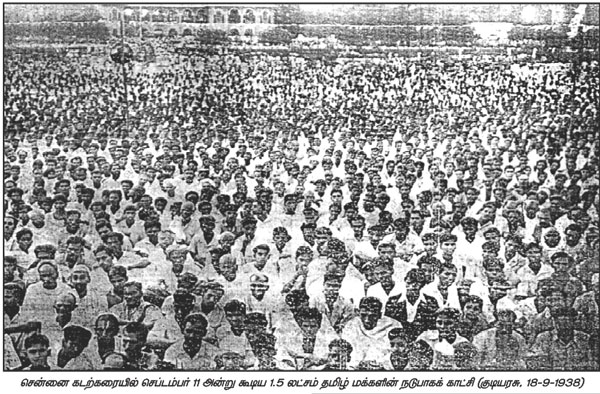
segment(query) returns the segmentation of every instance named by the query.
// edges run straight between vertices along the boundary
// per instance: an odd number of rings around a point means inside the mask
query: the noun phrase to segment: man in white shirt
[[[186,318],[183,325],[183,338],[179,340],[169,347],[165,352],[164,361],[173,365],[179,370],[214,370],[216,366],[216,362],[215,358],[220,354],[219,348],[203,340],[207,333],[208,323],[203,314],[189,314]]]
[[[58,269],[52,262],[43,262],[38,266],[38,270],[40,281],[28,287],[22,304],[21,311],[22,321],[52,321],[54,318],[54,305],[59,296],[65,293],[75,293],[75,291],[65,284],[58,281]]]
[[[381,301],[383,305],[386,305],[389,298],[400,295],[405,289],[403,281],[395,280],[394,277],[394,271],[393,262],[386,258],[376,258],[371,265],[372,273],[373,274],[377,283],[367,289],[367,297],[376,297]]]
[[[401,327],[400,323],[393,319],[382,315],[383,309],[383,305],[379,299],[372,297],[365,297],[361,299],[359,309],[359,315],[347,323],[342,333],[341,337],[352,344],[353,350],[351,358],[351,365],[363,369],[372,368],[376,368],[377,365],[382,366],[383,360],[388,348],[387,335],[390,330],[397,327]]]
[[[465,342],[469,342],[468,340],[457,333],[460,311],[452,308],[440,309],[436,314],[436,329],[426,331],[417,338],[417,341],[422,340],[429,344],[434,351],[434,358],[431,368],[440,370],[453,369],[457,369],[457,346]]]
[[[395,249],[398,257],[402,260],[406,262],[410,261],[413,256],[419,254],[424,251],[424,247],[420,238],[410,230],[409,221],[405,219],[400,218],[393,221],[394,234],[389,234],[383,238],[382,243],[386,243],[393,242],[395,245]]]
[[[517,287],[529,297],[534,296],[538,281],[542,279],[550,277],[555,270],[548,264],[542,261],[542,249],[538,243],[531,243],[526,246],[525,252],[528,262],[529,263],[516,271],[516,276],[521,280]]]

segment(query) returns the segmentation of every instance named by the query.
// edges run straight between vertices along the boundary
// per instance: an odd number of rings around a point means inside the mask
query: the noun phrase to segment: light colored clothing
[[[554,273],[554,269],[549,265],[542,263],[541,267],[537,274],[527,265],[517,270],[516,276],[520,279],[520,283],[518,285],[518,292],[526,295],[530,297],[535,296],[535,292],[537,287],[538,282],[543,279],[548,278]]]
[[[201,370],[212,370],[216,369],[216,363],[215,358],[222,352],[215,346],[203,341],[198,352],[192,357],[183,349],[184,339],[181,339],[169,347],[165,352],[164,361],[175,365],[175,369],[180,370],[194,371]]]
[[[234,334],[229,327],[229,329],[223,331],[223,336],[219,340],[218,347],[222,353],[233,352],[239,355],[244,357],[243,365],[249,365],[253,364],[256,360],[253,353],[252,348],[248,339],[245,332],[242,332],[239,336]]]
[[[211,241],[207,242],[205,238],[204,233],[201,231],[192,237],[188,249],[193,255],[208,260],[210,259],[210,255],[208,251],[210,247],[214,246],[218,246],[218,240],[219,236],[217,232],[215,232]]]
[[[111,307],[109,311],[117,316],[118,319],[129,322],[140,322],[152,328],[156,322],[162,318],[162,314],[160,310],[156,305],[144,301],[143,300],[137,308],[129,308],[124,301]]]
[[[280,333],[277,337],[277,351],[278,349],[277,359],[283,369],[307,369],[307,367],[302,365],[302,360],[308,359],[317,360],[326,360],[328,353],[328,346],[331,341],[337,338],[337,336],[329,324],[327,320],[323,319],[321,326],[314,340],[313,348],[307,352],[304,345],[307,339],[301,329],[297,325],[293,331]],[[306,365],[306,360],[303,364]]]
[[[34,321],[47,322],[53,322],[55,319],[55,315],[54,304],[59,296],[66,293],[70,293],[77,297],[75,290],[64,284],[59,282],[55,289],[45,289],[42,282],[38,282],[28,287],[21,309],[21,314],[22,322]]]
[[[430,369],[437,370],[458,369],[455,364],[455,350],[457,346],[462,343],[469,342],[467,339],[457,334],[453,343],[451,344],[444,340],[439,340],[439,332],[436,330],[429,330],[422,333],[417,339],[417,341],[422,340],[429,344],[434,353],[433,362]]]
[[[148,343],[163,345],[167,344],[170,345],[183,338],[181,328],[175,319],[173,315],[168,315],[157,321],[152,329],[149,333],[147,340]]]
[[[193,217],[191,219],[187,224],[183,224],[181,217],[177,217],[170,223],[169,229],[174,232],[177,241],[182,241],[186,244],[189,245],[192,240],[194,236],[202,231],[198,220]]]
[[[91,330],[95,325],[96,318],[102,313],[107,312],[109,308],[107,299],[105,294],[89,289],[85,297],[81,298],[78,297],[77,303],[77,307],[73,312],[71,320],[71,324],[80,325]]]
[[[388,351],[389,343],[387,335],[392,328],[401,328],[401,324],[397,321],[388,317],[383,316],[372,330],[366,330],[359,316],[357,316],[346,324],[342,333],[341,337],[351,343],[353,347],[353,351],[351,355],[351,366],[356,367],[362,362],[383,363],[383,360]]]
[[[414,255],[419,254],[424,251],[424,246],[420,238],[417,234],[412,231],[410,231],[404,241],[400,242],[396,239],[396,235],[392,234],[385,236],[381,242],[383,244],[387,243],[391,243],[395,245],[395,249],[398,257],[400,257],[403,261],[407,262],[411,260]]]
[[[367,296],[377,298],[383,303],[381,304],[385,306],[389,298],[400,295],[405,292],[405,282],[396,280],[394,286],[389,293],[386,293],[381,284],[382,283],[377,283],[369,287],[367,291]]]
[[[441,309],[448,308],[452,308],[462,310],[459,299],[457,285],[453,284],[448,287],[448,293],[445,301],[438,287],[439,286],[429,286],[432,284],[428,284],[422,290],[423,294],[428,295],[436,299]]]

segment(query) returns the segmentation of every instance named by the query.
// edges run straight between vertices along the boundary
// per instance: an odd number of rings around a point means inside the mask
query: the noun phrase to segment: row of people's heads
[[[198,198],[198,193],[191,191],[186,194],[190,199],[183,203],[172,204],[169,210],[187,219],[197,212],[204,216],[210,216],[216,208],[229,219],[241,214],[245,217],[267,213],[266,208],[271,201],[255,200],[238,193],[234,194],[235,204],[212,204],[209,200],[192,201],[192,193]],[[151,195],[143,194],[136,205],[130,204],[123,209],[125,217],[132,219],[148,220],[159,217],[159,211],[163,213],[168,201],[162,197],[157,198],[153,207]],[[53,197],[43,197],[38,202],[43,211],[47,213],[53,210],[75,217],[73,221],[80,220],[81,214],[72,204],[69,208],[68,197],[59,193]],[[417,208],[411,199],[402,201],[402,209],[409,212],[416,211],[421,215],[428,214],[439,217],[447,215],[446,206],[439,201],[422,204]],[[560,205],[540,209],[537,200],[530,200],[525,205],[525,214],[530,219],[539,218],[546,227],[552,224],[553,210],[560,209]],[[381,215],[392,216],[385,208],[391,197],[383,191],[376,195],[357,196],[363,200],[364,211],[371,212],[378,207]],[[358,201],[352,201],[343,205],[339,202],[332,201],[329,207],[329,213],[339,215],[343,212],[351,220],[360,219]],[[17,198],[22,195],[21,189],[15,188],[8,191],[13,207],[13,213],[18,207],[17,219],[32,212],[33,208]],[[88,200],[95,219],[111,219],[105,209],[112,204],[110,198],[108,202]],[[583,225],[589,224],[591,216],[577,204],[568,206],[568,214],[570,219],[579,221]],[[516,207],[510,207],[503,214],[511,223],[524,224],[524,217]],[[484,216],[493,220],[498,207],[496,202],[487,202],[481,209]],[[308,224],[318,220],[318,211],[308,206],[302,212]],[[298,202],[295,194],[285,195],[284,203],[290,208],[290,212],[295,213]],[[452,212],[465,214],[469,206],[459,201],[452,201]],[[106,190],[102,193],[114,197],[114,203],[121,200],[121,190]],[[341,200],[342,190],[332,190],[332,195],[338,194]],[[562,196],[553,196],[551,200],[562,202]],[[472,228],[472,223],[463,223],[463,227]],[[86,189],[92,193],[86,195],[93,198],[93,189]],[[428,209],[423,211],[421,207],[431,207],[431,214]],[[207,217],[203,221],[210,221]],[[425,192],[418,194],[422,196]]]
[[[455,138],[455,132],[436,128],[432,138],[424,131],[419,139],[418,131],[413,130],[409,133],[413,136],[414,145],[411,141],[396,141],[395,148],[399,150],[407,148],[395,156],[404,164],[413,155],[420,160],[424,157],[433,161],[431,145],[435,145],[441,141],[447,143],[445,157],[461,163],[460,148],[467,153],[467,159],[479,152],[473,148],[482,149],[481,140],[476,137],[469,142],[464,142],[462,147],[456,143],[453,151],[449,141]],[[93,171],[97,164],[102,169],[107,160],[101,156],[95,159],[93,154],[97,153],[99,147],[105,149],[116,159],[125,157],[130,150],[136,155],[135,163],[142,164],[141,159],[152,158],[144,150],[150,147],[148,143],[134,140],[130,146],[125,139],[120,146],[116,146],[116,140],[112,140],[109,146],[104,136],[99,135],[100,146],[91,144],[84,138],[81,148],[92,153],[88,165],[92,163]],[[184,134],[172,140],[154,141],[154,148],[163,148],[164,154],[158,157],[158,160],[175,158],[175,163],[183,162],[186,156],[182,151],[182,146],[193,148],[197,145],[191,134],[188,142],[188,135]],[[390,130],[386,133],[376,133],[366,130],[367,138],[371,137],[370,143],[372,152],[377,156],[384,152],[382,142],[387,138],[390,145],[396,130]],[[361,149],[365,147],[364,140],[351,136],[341,136],[342,147],[344,143],[358,141],[359,146],[346,148],[349,153],[350,160],[358,159],[362,163],[368,158]],[[231,140],[232,147],[214,146],[216,153],[213,157],[226,158],[232,149],[237,149],[240,154],[240,159],[244,162],[252,160],[253,156],[250,151],[246,151],[242,145],[235,147],[235,139]],[[334,158],[336,164],[341,163],[341,150],[335,150],[337,145],[335,139],[332,144],[325,152],[327,156],[320,162],[326,168],[330,168]],[[513,139],[507,138],[504,145],[498,146],[497,141],[494,148],[509,152],[511,159],[515,157],[526,163],[528,158],[521,153],[525,146],[520,147],[518,151],[508,146]],[[42,157],[48,158],[50,163],[54,163],[62,166],[66,161],[66,156],[57,148],[45,150]],[[586,156],[591,150],[584,137],[577,139],[581,146],[574,147],[568,152],[569,158],[577,155],[580,148]],[[10,162],[18,161],[23,165],[26,158],[23,154],[17,155],[13,144],[7,146]],[[254,138],[273,145],[275,141],[268,135],[259,135],[255,133]],[[294,141],[287,141],[293,144],[287,147],[282,144],[278,146],[283,150],[289,148],[298,151],[298,144]],[[201,156],[207,156],[206,145],[199,145],[198,150]],[[77,140],[66,142],[67,147],[71,146],[73,150],[79,147]],[[317,153],[318,145],[311,143],[308,152]],[[538,154],[547,153],[551,155],[556,155],[555,151],[545,151],[538,148]],[[70,164],[81,164],[82,158],[74,158]],[[116,168],[122,168],[127,161],[123,159]],[[234,159],[231,163],[239,165],[238,159]],[[540,166],[535,168],[543,171],[546,167]],[[377,140],[377,145],[374,144],[373,135]],[[36,160],[36,167],[40,167],[40,163]],[[488,164],[493,165],[495,161],[491,160]],[[535,144],[528,149],[536,149]],[[32,153],[39,153],[39,148],[33,147],[38,150]],[[253,142],[253,138],[249,138],[249,143]],[[237,166],[231,166],[232,169],[237,169]],[[225,137],[217,134],[217,137],[223,138]],[[277,158],[273,155],[268,156],[272,158]],[[279,155],[281,163],[283,158]],[[484,154],[490,153],[483,150]],[[64,145],[62,141],[57,141]]]
[[[423,256],[416,262],[419,268],[410,270],[403,279],[407,285],[407,291],[419,292],[425,285],[433,282],[435,276],[440,278],[441,285],[447,287],[453,284],[458,276],[457,267],[450,263],[443,263],[435,257]],[[364,273],[371,284],[381,283],[393,285],[394,267],[393,260],[387,257],[360,261],[357,267]],[[128,282],[127,269],[118,265],[111,267],[108,273],[109,279],[116,290],[124,295],[128,304],[135,305],[142,299],[142,284],[138,282]],[[567,252],[559,251],[551,256],[551,265],[557,268],[550,279],[553,283],[570,284],[574,293],[579,296],[583,290],[582,286],[569,274],[569,269],[573,266],[574,260]],[[215,290],[221,297],[225,290],[220,282],[200,281],[193,273],[185,272],[179,277],[177,287],[202,296],[209,289]],[[507,290],[510,286],[505,278],[503,261],[496,258],[484,259],[483,267],[490,286]],[[345,275],[345,269],[350,262],[332,258],[327,264],[324,279],[325,288],[338,290]],[[90,270],[86,265],[78,264],[73,267],[68,278],[69,283],[76,291],[84,292],[91,280]],[[37,268],[41,283],[46,288],[57,288],[59,274],[58,268],[52,261],[42,261]],[[252,274],[249,286],[252,291],[263,295],[270,287],[268,274]],[[236,259],[229,254],[221,257],[217,266],[223,268],[223,276],[231,271],[234,280],[238,265]],[[463,280],[456,286],[468,294],[468,281]],[[547,279],[539,282],[538,291],[547,285]],[[15,257],[7,256],[4,260],[13,261],[13,271],[16,264]],[[255,247],[255,252],[266,252],[265,247]],[[11,264],[5,264],[5,269]]]
[[[433,233],[427,233],[422,238],[428,254],[419,260],[419,264],[428,260],[434,260],[438,262],[435,266],[442,265],[437,258],[433,257],[439,244],[441,250],[444,254],[451,255],[456,248],[457,236],[445,233],[440,236]],[[104,244],[99,245],[94,251],[95,258],[102,261],[103,268],[109,270],[112,266],[112,261],[115,256],[115,248],[122,247],[123,237],[121,233],[110,232],[103,235]],[[330,234],[323,234],[326,238],[318,238],[318,245],[322,246],[321,251],[333,261],[340,264],[349,263],[353,256],[349,253],[345,244],[337,238],[328,238]],[[498,256],[500,245],[499,241],[491,240],[483,243],[482,248],[483,268],[487,271],[491,271],[496,268],[504,270],[504,263]],[[211,247],[209,253],[216,263],[215,267],[237,265],[236,259],[227,252],[235,240],[233,235],[227,238],[225,233],[222,237],[224,241],[222,245]],[[567,272],[574,266],[574,258],[565,251],[556,251],[550,256],[549,263],[559,272]],[[83,255],[85,241],[77,236],[72,236],[66,242],[68,259],[73,260],[76,264]],[[183,267],[188,252],[186,248],[171,245],[165,249],[167,260],[172,262],[180,271]],[[531,264],[541,264],[543,248],[540,244],[532,242],[519,249]],[[394,243],[388,242],[378,244],[377,251],[380,257],[379,261],[392,261],[396,256],[396,247]],[[39,260],[43,261],[54,260],[57,249],[51,244],[37,245],[34,252]],[[258,262],[263,264],[267,262],[270,256],[272,248],[266,244],[259,244],[253,248],[253,255]],[[314,258],[313,250],[305,246],[300,246],[296,251],[296,260],[306,265]],[[291,239],[284,228],[276,228],[274,231],[276,246],[282,246]],[[30,230],[24,229],[17,234],[17,241],[28,240],[32,235]],[[5,266],[16,268],[16,258],[12,256],[5,256]],[[153,227],[153,222],[147,222],[147,232],[151,235],[157,227]],[[172,244],[173,237],[166,237],[173,234],[163,234],[163,238],[169,238],[165,245]],[[361,260],[360,253],[355,253],[354,260]],[[497,229],[488,233],[497,233]],[[363,269],[368,264],[362,263]],[[38,271],[44,266],[40,264]],[[374,267],[372,261],[370,265]]]
[[[234,215],[241,208],[254,214],[269,213],[273,198],[273,191],[261,185],[257,186],[257,199],[248,197],[246,188],[237,190],[228,204],[223,203],[227,195],[220,195],[215,206],[209,200],[218,193],[214,186],[208,185],[199,192],[187,191],[184,203],[171,204],[170,210],[186,218],[197,212],[209,216],[215,207],[223,214],[229,212]],[[150,211],[164,212],[168,203],[166,198],[160,196],[154,200],[141,186],[133,187],[130,192],[124,185],[122,190],[102,190],[102,199],[93,202],[95,191],[78,183],[75,189],[81,201],[88,204],[95,213],[104,212],[108,206],[120,206],[124,192],[130,196],[133,203],[125,207],[130,216],[146,214]],[[331,200],[329,209],[338,208],[338,215],[341,210],[357,208],[360,200],[366,212],[373,212],[375,208],[384,211],[390,200],[386,186],[381,185],[376,188],[370,182],[363,190],[362,183],[350,183],[350,198],[354,208],[343,204],[342,182],[330,191]],[[417,197],[419,207],[430,207],[433,213],[439,209],[438,216],[446,213],[446,208],[441,199],[446,198],[452,203],[453,210],[462,212],[475,202],[480,192],[476,188],[461,186],[461,195],[466,196],[466,201],[456,200],[457,190],[438,183],[436,189],[419,193]],[[525,211],[530,219],[540,213],[539,204],[549,200],[553,210],[567,208],[569,212],[582,210],[579,205],[583,200],[585,212],[593,201],[591,191],[573,194],[567,202],[561,195],[553,195],[548,198],[548,192],[531,190],[527,193],[528,201]],[[47,196],[43,186],[43,180],[39,180],[35,185],[41,185],[33,196],[35,200],[45,212],[50,212],[53,208],[61,212],[68,207],[70,188],[68,179],[57,183],[57,194],[52,197]],[[291,213],[295,213],[297,204],[303,201],[312,203],[317,200],[315,192],[307,191],[303,187],[295,193],[284,195],[284,207]],[[6,193],[13,205],[29,207],[22,199],[23,190],[17,187],[10,187]],[[400,184],[400,191],[404,196],[402,206],[404,210],[414,209],[417,205],[409,196],[411,184]],[[499,207],[498,203],[491,202],[482,208],[484,214],[493,217],[495,212]],[[503,201],[506,196],[506,188],[496,187],[494,190],[495,196]],[[302,212],[308,217],[312,217],[307,210]],[[319,194],[319,182],[315,190]]]
[[[305,237],[310,234],[319,247],[326,249],[335,254],[337,249],[341,253],[346,249],[342,242],[332,236],[331,230],[325,227],[317,227],[312,223],[303,223],[301,229]],[[168,248],[175,240],[174,234],[169,230],[162,230],[161,222],[151,219],[143,223],[145,231],[151,241],[159,243],[167,252],[168,258],[184,250]],[[446,255],[451,255],[456,248],[457,236],[447,232],[440,233],[425,233],[421,238],[427,251],[431,254],[439,247]],[[404,241],[409,232],[410,221],[400,217],[386,227],[379,223],[368,228],[369,235],[379,241],[392,229],[396,234],[396,239],[400,242]],[[121,249],[124,241],[124,234],[113,231],[110,222],[102,220],[95,226],[103,242],[113,251]],[[502,241],[502,236],[496,227],[490,226],[482,232],[486,240],[482,246],[483,259],[497,257]],[[542,253],[544,247],[534,242],[524,245],[518,235],[509,235],[505,241],[515,247],[518,252],[527,256],[532,254],[532,259]],[[218,235],[219,245],[208,251],[226,255],[235,241],[235,235],[227,232]],[[571,224],[565,229],[567,245],[576,246],[581,238],[582,230],[578,224]],[[38,259],[53,259],[57,249],[51,244],[36,245],[34,252]],[[275,227],[273,231],[273,241],[280,248],[293,239],[284,227]],[[68,252],[82,254],[85,242],[80,236],[70,236],[66,243]],[[549,228],[544,235],[544,240],[549,247],[556,247],[560,241],[560,233],[554,228]],[[25,228],[18,231],[15,235],[17,242],[21,242],[26,246],[31,246],[33,233],[30,229]],[[472,234],[478,225],[475,219],[467,217],[460,222],[466,235]],[[245,234],[254,236],[257,220],[251,216],[244,218],[242,227],[246,229]],[[393,243],[377,243],[377,251],[382,255],[394,254],[395,248]],[[215,219],[211,216],[201,216],[202,229],[214,230]],[[81,213],[77,210],[70,211],[74,221],[81,217]],[[263,244],[258,248],[264,251],[261,255],[270,253],[268,245]],[[593,241],[597,231],[589,231],[587,236]]]
[[[70,181],[67,179],[62,179],[56,182],[56,187],[57,191],[67,196],[70,188]],[[466,191],[467,198],[475,196],[476,197],[479,193],[479,191],[473,187],[466,184],[464,184],[463,187]],[[112,201],[111,195],[115,194],[114,199],[119,201],[123,198],[120,190],[116,190],[114,191],[104,191],[103,194],[108,193],[107,199]],[[315,183],[317,190],[325,184],[334,184],[333,182],[336,178],[330,179],[325,179]],[[122,181],[123,191],[128,192],[134,188],[130,181],[126,180]],[[88,195],[94,190],[87,188],[86,189],[83,185],[79,184],[77,189],[82,189],[82,193],[85,192],[84,194]],[[372,168],[372,173],[369,169],[370,178],[376,177],[376,175],[382,170],[377,168]],[[438,180],[443,181],[446,175],[442,171],[432,170],[436,176],[440,174],[443,176]],[[496,188],[506,188],[507,182],[506,180],[501,178],[498,182],[502,182],[504,183]],[[167,174],[162,174],[158,177],[162,180],[170,178]],[[426,197],[427,193],[423,193],[419,195],[419,199]],[[334,187],[332,193],[332,197],[334,197],[333,194],[338,193],[336,187]],[[343,180],[338,179],[339,186],[344,184]],[[367,190],[370,186],[372,189],[375,185],[370,183],[367,186]],[[16,188],[13,188],[15,193],[19,192],[20,189]],[[439,186],[447,187],[447,181],[443,186],[440,182]],[[563,175],[558,173],[557,177],[559,179],[556,181],[564,179],[559,177],[558,175]],[[353,177],[351,177],[351,184],[353,184]],[[95,174],[101,175],[98,170]],[[363,175],[365,174],[358,173],[354,175],[358,175]],[[239,186],[244,184],[242,177],[242,181]],[[432,162],[431,169],[435,168],[434,167]],[[490,181],[494,178],[488,178]],[[310,167],[307,171],[310,172]],[[362,185],[362,182],[357,183]],[[406,179],[404,176],[402,179]],[[409,184],[415,182],[410,182]],[[192,197],[190,194],[190,199]],[[239,174],[235,176],[237,177]],[[22,190],[21,193],[22,196]],[[197,195],[198,194],[194,192]]]
[[[455,173],[458,180],[464,180],[466,169],[478,167],[478,160],[469,149],[464,155],[456,153],[445,160],[445,172],[439,170],[443,160],[431,157],[432,150],[417,148],[415,152],[416,156],[412,155],[412,144],[407,144],[407,152],[397,154],[396,160],[385,161],[376,147],[373,153],[373,160],[368,160],[364,151],[351,150],[344,162],[344,168],[349,175],[365,175],[359,172],[355,159],[367,173],[372,182],[384,169],[397,174],[416,173],[423,172],[425,159],[430,162],[429,171],[433,178],[443,180]],[[117,146],[110,146],[109,151],[115,155],[115,162],[111,164],[102,156],[87,155],[87,169],[80,157],[73,157],[70,163],[66,163],[66,157],[60,155],[60,151],[46,153],[45,161],[37,159],[33,162],[33,170],[42,170],[45,162],[48,170],[54,170],[58,164],[64,169],[88,171],[88,167],[93,179],[105,175],[119,175],[128,162],[127,151],[130,147],[119,147],[122,151],[116,152]],[[138,172],[143,168],[139,165],[145,163],[143,169],[153,181],[156,177],[168,178],[173,176],[175,166],[162,163],[165,158],[173,161],[174,157],[163,155],[156,158],[158,164],[154,167],[147,164],[154,158],[141,156],[145,147],[141,146],[137,154],[142,160],[135,158],[130,161]],[[495,179],[505,187],[509,181],[515,177],[515,168],[511,165],[503,166],[501,159],[494,168],[491,162],[485,162],[482,167],[487,179]],[[208,177],[208,168],[199,168],[197,161],[190,157],[183,172],[186,178],[193,177],[197,173],[199,179]],[[341,159],[342,151],[329,149],[320,163],[326,173],[331,173],[334,164],[331,158]],[[318,161],[303,167],[302,172],[296,163],[287,160],[283,163],[288,173],[296,176],[306,171],[311,172],[319,163]],[[218,148],[227,150],[214,156],[217,160],[211,160],[208,156],[203,159],[203,165],[212,166],[220,163],[220,170],[224,169],[222,161],[228,153],[228,148]],[[236,176],[246,172],[246,168],[240,165],[234,157],[227,162],[227,168]],[[587,166],[580,171],[572,168],[572,177],[578,181],[587,173],[586,179],[593,171]],[[257,167],[253,175],[260,177],[265,176],[263,170],[272,170],[273,160]],[[532,170],[526,158],[517,169],[519,175],[530,175]],[[560,172],[555,175],[555,182],[564,184],[568,177],[566,173]],[[545,167],[540,165],[546,163],[543,159],[537,163],[535,169],[540,174],[546,174]],[[21,167],[9,164],[9,171],[19,171]],[[429,152],[424,158],[422,152]],[[181,153],[181,160],[186,157]],[[488,156],[492,162],[494,157]],[[553,165],[559,161],[553,160]],[[465,161],[465,156],[470,159]]]
[[[417,222],[423,220],[420,210],[413,210],[410,217],[401,217],[394,220],[392,214],[386,211],[380,212],[380,223],[370,227],[369,232],[378,233],[381,226],[386,224],[397,232],[400,239],[409,230],[410,218]],[[126,217],[134,215],[139,210],[139,218],[145,222],[144,227],[147,232],[157,226],[159,232],[161,228],[158,215],[154,210],[149,211],[130,205],[125,208],[124,213]],[[357,206],[351,202],[344,205],[345,215],[353,227],[365,229],[365,220],[363,216],[357,214]],[[99,202],[95,202],[91,207],[97,221],[96,230],[100,232],[100,224],[106,224],[107,229],[112,230],[110,223],[110,216],[104,212],[105,206]],[[212,204],[206,202],[207,208],[202,216],[197,217],[204,232],[209,232],[216,227],[216,220],[212,214]],[[568,242],[578,240],[583,232],[582,225],[587,228],[588,221],[577,223],[570,224],[565,230]],[[66,224],[71,228],[81,225],[81,210],[71,208],[63,212],[66,216]],[[316,221],[319,213],[313,208],[307,208],[302,211],[307,221],[302,225],[301,230],[316,228]],[[463,217],[460,221],[462,230],[467,234],[474,234],[479,226],[479,222],[471,217]],[[249,232],[253,231],[258,221],[251,215],[246,215],[240,222],[241,227]],[[501,235],[498,229],[492,225],[482,231],[486,239],[498,240]],[[545,222],[546,226],[545,238],[552,243],[552,238],[558,231],[551,227],[551,222]],[[15,228],[20,219],[8,214],[5,218],[5,223],[8,228]],[[56,199],[56,209],[63,210],[66,205],[64,196],[60,195]],[[577,207],[569,211],[569,215],[576,219],[582,219],[581,208]],[[452,221],[446,221],[438,218],[440,229],[452,229]],[[28,215],[32,218],[32,222],[40,220],[44,221],[44,216],[36,211]],[[511,219],[511,214],[518,216],[518,211],[509,209],[505,216]],[[491,216],[492,219],[497,208],[493,206]],[[338,206],[337,214],[341,214],[341,206]],[[446,215],[445,207],[439,214]],[[546,210],[546,215],[550,217],[550,211]],[[277,228],[278,234],[284,232]],[[231,212],[235,214],[235,209],[231,208]],[[186,213],[191,213],[188,208]],[[494,203],[490,203],[488,209]],[[29,229],[23,229],[26,233]]]
[[[576,133],[578,135],[574,136],[576,137],[580,136]],[[61,141],[62,141],[62,140],[61,139]],[[18,146],[18,145],[17,144],[17,146]]]

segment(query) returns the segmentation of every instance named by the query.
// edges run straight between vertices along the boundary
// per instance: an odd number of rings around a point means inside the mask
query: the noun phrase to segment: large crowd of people
[[[217,54],[183,56],[167,65],[127,64],[127,88],[120,66],[93,54],[70,58],[50,54],[8,53],[4,65],[4,368],[11,370],[501,370],[598,370],[599,285],[598,62],[580,65],[517,63],[510,59],[393,58],[334,62],[257,53],[240,55],[224,49]]]

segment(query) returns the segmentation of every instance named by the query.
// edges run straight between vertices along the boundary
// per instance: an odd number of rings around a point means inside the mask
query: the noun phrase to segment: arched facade
[[[228,15],[228,23],[231,24],[237,24],[241,22],[241,18],[240,13],[238,9],[232,8],[234,9],[230,9]]]
[[[253,10],[249,9],[245,10],[243,18],[243,23],[248,24],[253,24],[257,21],[256,20]]]
[[[181,21],[184,23],[190,23],[194,22],[194,16],[191,9],[185,9],[182,14]]]
[[[135,27],[140,34],[147,35],[156,34],[160,31],[164,35],[174,35],[181,36],[196,35],[200,30],[207,29],[220,30],[224,31],[229,35],[233,34],[240,37],[250,37],[257,36],[262,32],[273,28],[274,8],[268,5],[252,7],[226,6],[217,5],[197,7],[190,5],[179,7],[145,5],[136,7],[103,6],[99,5],[110,29],[116,35],[120,34],[120,26],[122,19],[127,24]]]
[[[197,10],[195,22],[198,23],[209,23],[209,17],[208,10],[204,9]]]

